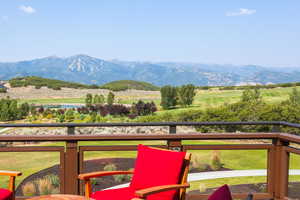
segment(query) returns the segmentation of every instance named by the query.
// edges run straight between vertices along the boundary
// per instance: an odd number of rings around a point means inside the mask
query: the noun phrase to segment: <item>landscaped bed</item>
[[[35,188],[34,191],[29,192],[27,187],[26,195],[38,195],[50,193],[59,193],[58,185],[59,183],[55,182],[53,183],[52,181],[58,180],[53,177],[58,177],[59,173],[59,165],[55,165],[45,169],[31,175],[25,178],[19,185],[17,189],[17,195],[24,195],[24,187],[29,184],[33,184]],[[105,171],[116,170],[126,170],[133,169],[135,160],[134,158],[104,158],[98,159],[88,160],[84,162],[83,171],[84,173],[89,172],[100,171],[107,170]],[[94,178],[92,182],[93,186],[93,191],[101,190],[110,187],[130,182],[130,176],[126,175],[119,175],[117,176],[109,176],[95,179]],[[251,184],[245,184],[233,185],[230,187],[232,191],[236,193],[243,192],[266,192],[266,184],[264,183],[265,177],[256,177],[256,181],[261,181],[260,183],[254,182]],[[191,183],[192,186],[188,194],[208,194],[212,192],[216,187],[210,187],[209,183],[207,184],[208,188],[206,188],[206,181],[197,181]],[[300,195],[299,187],[300,183],[293,182],[289,185],[291,197],[295,198]],[[214,171],[209,164],[204,170],[200,170],[192,167],[190,171],[191,173],[195,173],[203,171]],[[222,185],[221,180],[224,180],[224,184],[228,179],[222,179],[210,180],[207,182],[219,182],[220,186]],[[231,180],[236,179],[240,179],[241,182],[246,177],[241,178],[231,178]],[[230,170],[226,168],[221,168],[217,171]],[[41,184],[52,184],[52,186],[41,186]],[[226,183],[231,184],[232,180]],[[50,181],[42,181],[48,179]]]

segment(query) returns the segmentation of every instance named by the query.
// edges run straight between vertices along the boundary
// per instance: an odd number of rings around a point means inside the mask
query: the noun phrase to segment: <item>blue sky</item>
[[[104,59],[112,59],[146,61],[176,61],[227,64],[255,64],[267,66],[293,66],[300,67],[300,0],[294,0],[160,0],[0,0],[0,61],[13,61],[24,60],[54,55],[61,56],[68,56],[78,54],[85,54]]]

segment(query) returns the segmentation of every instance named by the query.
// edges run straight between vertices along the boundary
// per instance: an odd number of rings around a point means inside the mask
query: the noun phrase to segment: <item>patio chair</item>
[[[9,171],[4,171],[0,170],[0,176],[4,175],[5,176],[9,176],[9,182],[8,189],[4,189],[0,188],[0,200],[14,200],[15,198],[15,180],[16,176],[19,176],[23,174],[21,172]]]
[[[187,179],[189,164],[191,157],[191,153],[173,151],[155,148],[151,148],[143,145],[138,145],[138,153],[134,171],[107,171],[88,173],[79,175],[79,179],[83,180],[85,184],[85,195],[88,199],[90,197],[97,200],[147,200],[184,200],[186,190],[189,186]],[[133,174],[133,176],[130,185],[127,187],[115,189],[109,189],[100,191],[92,192],[90,179],[93,178],[117,174]]]

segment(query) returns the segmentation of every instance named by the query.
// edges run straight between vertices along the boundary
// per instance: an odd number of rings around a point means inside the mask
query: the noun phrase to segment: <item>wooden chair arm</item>
[[[136,191],[135,194],[140,198],[136,198],[132,200],[146,199],[147,196],[152,194],[166,191],[171,190],[184,188],[188,188],[191,186],[187,183],[183,184],[169,185],[167,185],[157,186],[140,190]]]
[[[9,179],[8,190],[12,192],[12,196],[11,199],[14,200],[15,198],[15,182],[16,176],[21,176],[22,174],[21,172],[13,171],[0,170],[0,175],[9,176]]]
[[[18,176],[22,175],[22,173],[20,172],[14,171],[10,171],[0,170],[0,175],[11,176],[15,177]]]
[[[90,179],[91,178],[106,176],[121,174],[133,174],[133,171],[97,171],[99,172],[94,172],[90,173],[80,174],[78,177],[79,179],[84,181],[85,187],[85,196],[88,200],[89,199],[92,193],[92,187]]]
[[[77,177],[81,180],[87,180],[91,178],[106,176],[121,174],[133,174],[133,171],[101,171],[97,172],[94,172],[82,174],[81,174]]]

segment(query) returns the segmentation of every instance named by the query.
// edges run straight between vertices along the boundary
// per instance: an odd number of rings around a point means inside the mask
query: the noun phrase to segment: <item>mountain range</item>
[[[167,85],[179,85],[191,83],[198,86],[229,85],[262,84],[293,82],[300,82],[300,69],[296,68],[276,67],[276,68],[253,65],[227,65],[194,63],[174,62],[135,62],[112,60],[105,60],[92,57],[85,55],[77,55],[64,58],[55,56],[25,61],[15,62],[0,62],[0,80],[6,80],[20,76],[38,76],[46,78],[57,79],[67,81],[78,82],[86,84],[104,84],[112,81],[121,80],[132,80],[148,82],[158,86]]]

